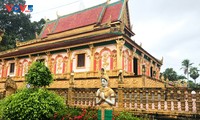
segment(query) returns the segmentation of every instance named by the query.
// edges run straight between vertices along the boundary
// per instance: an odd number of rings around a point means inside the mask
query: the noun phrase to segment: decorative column
[[[144,88],[146,85],[145,81],[146,75],[145,76],[146,70],[146,68],[144,64],[142,66],[142,82],[143,80],[142,84]]]
[[[184,98],[185,94],[184,96],[184,90],[181,90],[183,91],[179,91],[181,92],[180,95],[181,108],[181,111],[185,111],[185,96]]]
[[[154,93],[155,97],[155,101],[154,99],[155,106],[155,109],[158,110],[158,90],[155,90],[155,95]]]
[[[117,41],[116,39],[117,45],[117,68],[118,70],[122,70],[122,57],[123,47],[125,43],[126,42],[122,39],[118,39]]]
[[[178,98],[177,91],[178,93],[177,89],[174,89],[174,97],[173,95],[174,101],[174,110],[177,111],[178,109]]]
[[[5,61],[6,60],[2,59],[2,69],[1,78],[5,78],[4,77],[5,72],[4,74],[5,69],[4,71],[5,67]]]
[[[45,53],[47,54],[47,56],[48,60],[47,65],[50,70],[52,69],[52,65],[51,58],[52,56],[50,52]]]
[[[74,86],[74,74],[73,71],[70,75],[69,85],[68,92],[68,104],[69,106],[73,106],[74,104],[73,96],[74,96],[73,90]]]
[[[90,71],[93,72],[94,72],[94,55],[95,49],[92,43],[90,46],[89,44],[91,54],[90,57]]]
[[[197,91],[196,96],[196,101],[197,99],[196,104],[197,113],[200,112],[200,91]]]
[[[71,57],[72,54],[70,50],[71,49],[67,49],[68,59],[68,63],[67,67],[68,65],[67,70],[69,72],[71,72],[71,66],[72,68],[71,63],[73,64],[71,60],[72,58],[71,59],[72,55]]]
[[[16,68],[15,69],[15,77],[19,77],[18,76],[17,72],[18,74],[19,63],[19,59],[15,57],[14,60],[15,58],[15,64]]]
[[[118,107],[121,109],[125,108],[124,107],[124,95],[123,91],[124,83],[124,79],[122,71],[120,69],[119,73],[118,77],[119,75],[118,86]]]
[[[2,60],[3,66],[2,64],[3,70],[3,72],[2,70],[3,74],[2,72],[3,78],[7,78],[8,67],[7,62],[8,61]]]
[[[177,108],[179,112],[182,111],[181,106],[181,91],[179,89],[177,92]]]
[[[191,95],[192,91],[189,91],[188,98],[188,102],[189,112],[192,112],[193,103],[192,105],[193,102],[192,99],[192,93]]]

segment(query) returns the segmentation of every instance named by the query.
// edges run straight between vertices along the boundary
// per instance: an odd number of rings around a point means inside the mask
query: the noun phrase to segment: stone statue
[[[101,76],[100,81],[101,79],[101,86],[102,84],[101,88],[98,89],[96,93],[96,104],[100,105],[101,107],[108,108],[114,105],[115,103],[115,94],[113,90],[109,87],[109,78],[106,74],[104,69],[102,67],[101,72]]]

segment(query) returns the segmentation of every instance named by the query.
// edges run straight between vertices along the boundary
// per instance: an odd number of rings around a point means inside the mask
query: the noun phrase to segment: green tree
[[[186,59],[182,61],[182,67],[180,68],[184,70],[184,74],[187,76],[187,80],[189,80],[189,73],[190,67],[191,67],[193,63],[192,62],[191,64],[189,59]]]
[[[199,76],[199,71],[197,67],[191,67],[190,70],[189,75],[190,73],[190,76],[195,82],[196,85],[196,80]]]
[[[52,92],[51,92],[44,88],[37,88],[49,85],[52,81],[52,76],[50,70],[43,64],[45,63],[38,62],[34,62],[31,66],[28,72],[25,77],[27,77],[26,78],[27,83],[35,87],[28,88],[21,90],[14,94],[5,98],[3,101],[0,101],[0,115],[3,119],[8,120],[49,120],[53,119],[54,115],[58,116],[59,117],[64,115],[66,110],[66,106],[64,100],[58,95]]]
[[[168,79],[170,81],[176,81],[177,79],[177,75],[176,71],[173,70],[173,68],[169,68],[165,69],[165,71],[161,74],[163,75],[165,80]]]
[[[0,43],[0,51],[5,51],[3,50],[11,49],[16,47],[16,40],[22,41],[31,40],[35,38],[35,32],[40,32],[42,28],[44,23],[45,23],[44,19],[42,19],[38,22],[33,22],[33,24],[30,20],[31,17],[30,14],[25,14],[21,12],[20,13],[16,13],[12,11],[8,12],[5,6],[5,4],[20,4],[24,5],[25,4],[25,0],[1,0],[0,3],[0,28],[1,30],[5,30],[5,33],[3,37],[2,36],[2,40]]]
[[[2,116],[4,120],[49,120],[53,119],[55,112],[57,116],[63,116],[65,112],[65,108],[66,106],[64,100],[58,95],[43,88],[30,88],[28,89],[24,89],[17,92],[17,93],[7,97],[5,99],[3,103],[4,104],[0,110],[3,109],[3,114]]]
[[[53,82],[53,78],[51,73],[49,69],[47,69],[49,68],[45,66],[43,62],[34,62],[31,66],[28,72],[25,76],[26,82],[31,85],[35,87],[43,87],[51,85],[49,84]]]

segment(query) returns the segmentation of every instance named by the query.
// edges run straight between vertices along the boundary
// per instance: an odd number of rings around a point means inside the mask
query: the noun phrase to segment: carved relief
[[[61,55],[58,55],[55,60],[56,62],[56,74],[62,74],[63,72],[63,59]]]
[[[63,63],[65,67],[64,69],[64,73],[67,73],[67,67],[68,63],[68,59],[65,55],[63,62],[65,63]]]
[[[117,51],[115,50],[112,51],[113,64],[113,68],[114,70],[117,69]]]
[[[107,70],[110,70],[110,66],[111,56],[111,52],[109,48],[104,47],[104,49],[102,49],[100,53],[102,54],[100,54],[102,58],[100,59],[102,60],[101,63],[101,67],[102,67]]]
[[[99,59],[99,53],[97,51],[94,56],[95,58],[94,62],[95,60],[94,65],[94,70],[97,71],[99,70],[99,61],[100,57]]]
[[[103,68],[107,68],[109,65],[109,58],[108,60],[109,56],[109,52],[105,51],[107,52],[103,52],[102,55],[102,66]]]
[[[28,71],[28,62],[24,62],[23,65],[23,75],[22,73],[23,77]]]
[[[129,63],[129,54],[128,50],[126,50],[123,52],[124,64],[124,70],[127,71],[128,71]]]

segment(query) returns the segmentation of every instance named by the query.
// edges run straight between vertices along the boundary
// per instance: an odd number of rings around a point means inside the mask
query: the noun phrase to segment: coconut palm
[[[184,73],[187,77],[187,80],[189,80],[189,71],[192,66],[193,63],[192,62],[191,64],[189,59],[186,59],[182,61],[182,65],[181,69],[185,70],[184,71]]]
[[[196,85],[196,80],[199,76],[199,71],[197,67],[192,67],[191,66],[190,71],[189,73],[191,78],[194,79]]]

